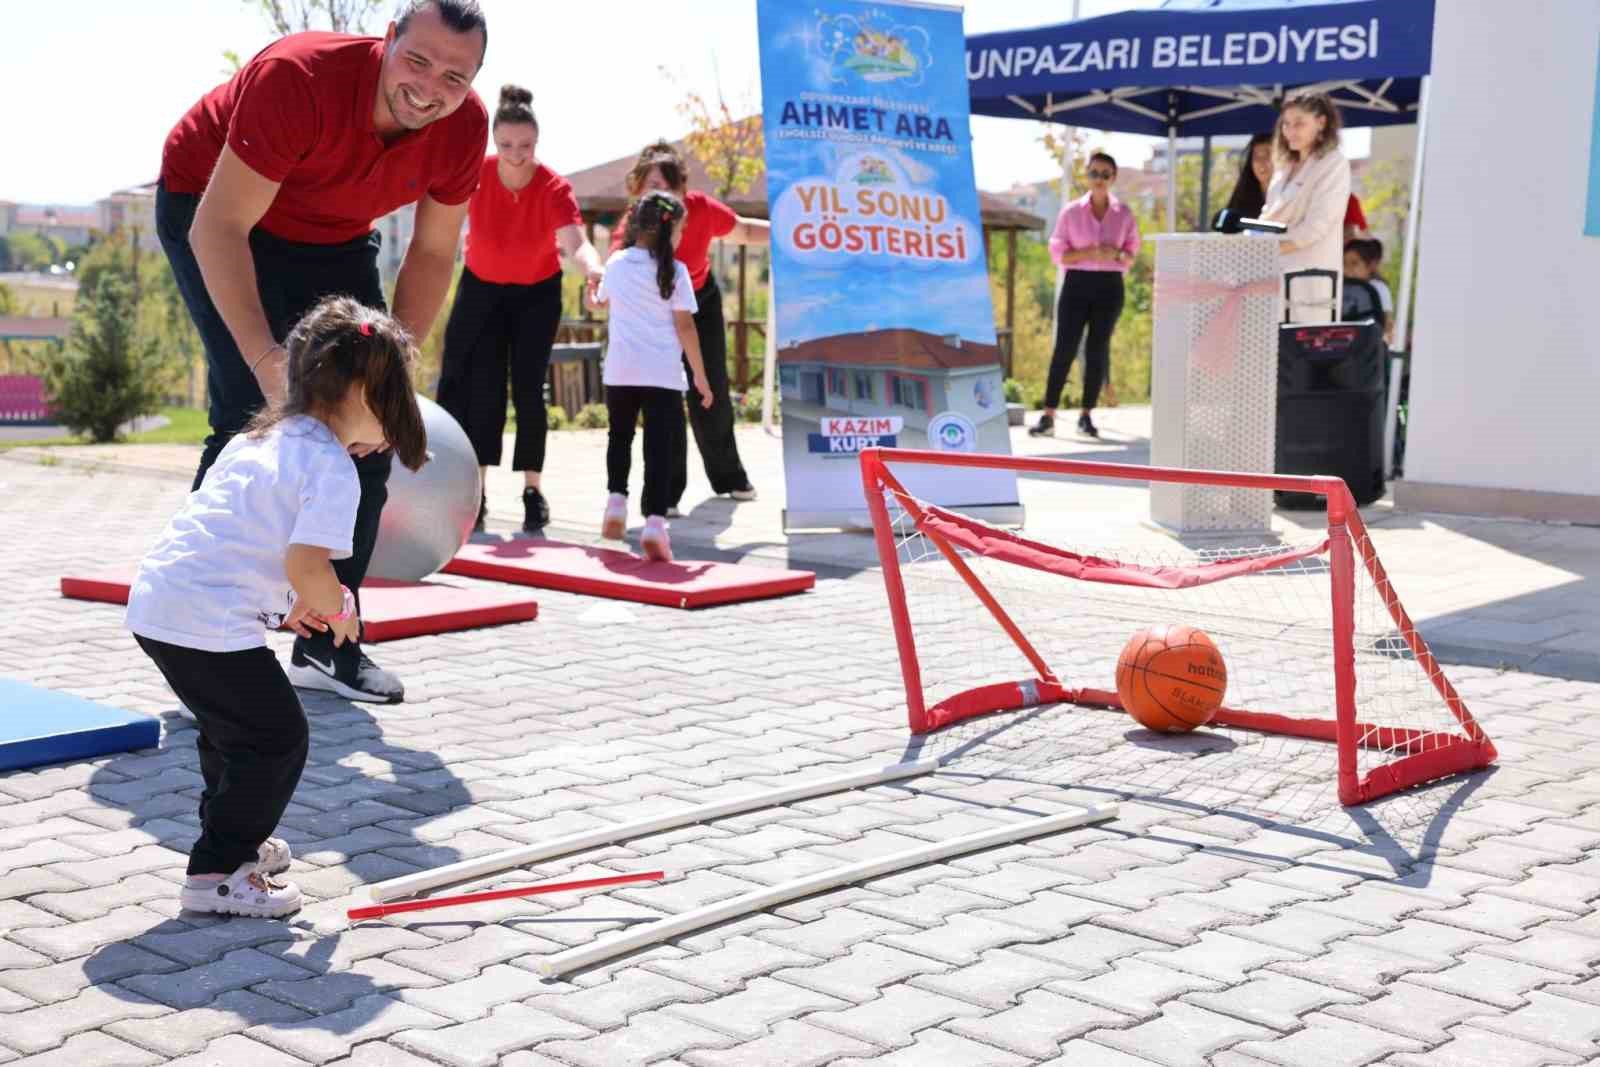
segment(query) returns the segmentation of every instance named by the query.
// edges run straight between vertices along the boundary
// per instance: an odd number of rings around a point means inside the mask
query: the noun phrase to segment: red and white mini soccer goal
[[[1188,736],[1142,734],[1126,716],[1062,707],[1033,716],[1075,716],[1070,728],[1029,732],[987,719],[984,745],[1004,743],[1009,732],[1018,748],[1046,746],[1053,767],[1074,782],[1148,793],[1248,796],[1265,810],[1305,809],[1307,793],[1331,793],[1344,805],[1358,804],[1494,761],[1496,753],[1406,614],[1381,564],[1352,497],[1340,479],[1238,474],[943,452],[864,450],[862,471],[887,590],[912,732],[927,735],[988,713],[1058,704],[1120,710],[1115,681],[1116,658],[1130,636],[1146,626],[1179,623],[1201,628],[1217,643],[1228,667],[1224,705],[1209,725]],[[1302,543],[1195,549],[1129,521],[1119,530],[1113,515],[1092,526],[1053,514],[1020,530],[1004,529],[918,498],[906,485],[931,487],[961,468],[1004,469],[1029,477],[1113,479],[1127,485],[1164,482],[1313,493],[1327,498],[1327,528]]]

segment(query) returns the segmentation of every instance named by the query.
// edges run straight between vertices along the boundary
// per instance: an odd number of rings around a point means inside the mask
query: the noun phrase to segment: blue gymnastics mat
[[[100,705],[82,698],[0,678],[0,772],[158,746],[161,726],[157,718]]]

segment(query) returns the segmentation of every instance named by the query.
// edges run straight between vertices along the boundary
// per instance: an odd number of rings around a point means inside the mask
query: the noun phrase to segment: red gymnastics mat
[[[814,573],[746,565],[695,561],[652,562],[630,552],[536,539],[518,538],[500,542],[468,542],[445,567],[443,572],[529,586],[675,608],[698,608],[792,594],[813,588],[815,581]]]
[[[503,588],[459,585],[443,581],[401,582],[370,578],[361,589],[364,640],[373,643],[536,619],[538,612],[537,602],[522,592]],[[126,605],[133,568],[61,578],[60,586],[63,597]]]

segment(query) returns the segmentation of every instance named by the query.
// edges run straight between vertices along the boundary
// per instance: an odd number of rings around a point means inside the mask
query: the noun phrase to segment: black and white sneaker
[[[1028,432],[1030,436],[1054,436],[1054,418],[1049,414],[1043,414],[1033,427],[1029,428]]]
[[[350,700],[380,703],[401,703],[404,698],[404,686],[394,674],[378,667],[363,651],[359,642],[349,641],[335,648],[330,634],[320,633],[310,638],[296,638],[287,674],[292,684],[299,688],[333,692]]]
[[[1086,412],[1080,415],[1077,424],[1077,429],[1080,434],[1093,438],[1099,438],[1100,434],[1097,428],[1094,424],[1091,418]]]
[[[550,522],[550,510],[547,502],[539,489],[530,486],[524,488],[523,497],[525,516],[522,530],[532,533],[541,531]]]
[[[485,530],[488,513],[487,510],[487,499],[485,493],[481,499],[480,508],[475,522],[474,529],[475,532],[481,532]]]

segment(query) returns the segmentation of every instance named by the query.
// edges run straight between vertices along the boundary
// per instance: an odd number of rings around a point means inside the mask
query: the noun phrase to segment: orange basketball
[[[1123,708],[1146,728],[1160,732],[1186,732],[1209,722],[1223,702],[1227,679],[1226,664],[1210,636],[1192,626],[1178,625],[1151,626],[1134,634],[1123,648],[1116,667],[1116,686]]]

